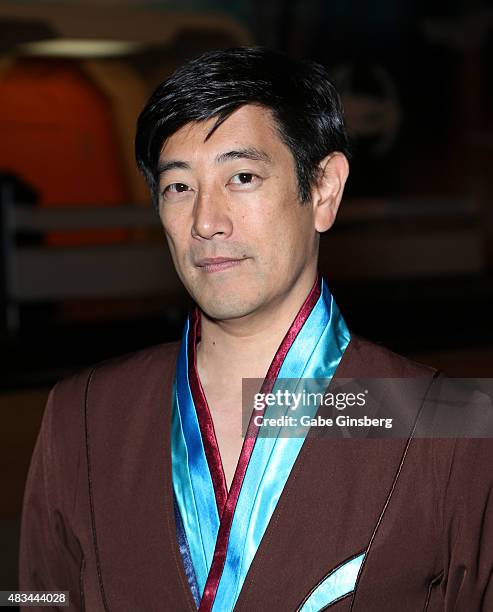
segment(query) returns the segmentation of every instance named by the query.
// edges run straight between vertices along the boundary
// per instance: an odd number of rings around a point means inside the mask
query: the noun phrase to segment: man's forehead
[[[238,149],[255,149],[259,151],[275,144],[281,143],[279,133],[272,112],[268,109],[258,105],[248,104],[238,108],[222,121],[217,116],[201,121],[192,121],[184,125],[166,139],[161,149],[160,159],[174,156],[175,152],[200,149],[208,149],[212,151],[217,148],[225,151]]]

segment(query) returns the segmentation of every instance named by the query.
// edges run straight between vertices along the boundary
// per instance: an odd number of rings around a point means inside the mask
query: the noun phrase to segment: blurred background
[[[136,0],[60,1],[26,0],[0,3],[0,168],[1,238],[0,283],[1,310],[0,433],[2,492],[0,499],[0,590],[17,587],[17,543],[23,488],[47,393],[56,380],[80,367],[122,353],[178,338],[189,302],[174,273],[157,215],[151,210],[148,192],[133,163],[133,141],[136,117],[153,89],[185,60],[209,49],[259,43],[327,65],[342,95],[353,146],[351,177],[336,226],[322,238],[321,267],[352,330],[396,351],[461,377],[493,375],[493,331],[490,323],[493,292],[493,10],[479,0],[434,0],[410,2],[345,0]]]

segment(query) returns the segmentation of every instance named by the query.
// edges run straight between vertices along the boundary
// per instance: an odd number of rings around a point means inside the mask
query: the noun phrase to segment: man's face
[[[163,148],[160,158],[160,215],[178,275],[193,298],[210,318],[223,320],[276,311],[280,304],[296,291],[304,288],[308,292],[317,272],[318,236],[314,226],[314,212],[312,204],[301,205],[293,156],[278,134],[270,110],[254,105],[246,105],[237,110],[206,140],[215,120],[187,124],[170,137]]]

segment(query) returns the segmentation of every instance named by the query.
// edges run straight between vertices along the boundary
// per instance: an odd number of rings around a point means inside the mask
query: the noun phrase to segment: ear
[[[314,210],[314,215],[315,229],[321,233],[327,231],[334,223],[342,197],[344,188],[349,172],[349,166],[347,158],[340,152],[333,152],[324,158],[320,163],[320,169],[319,176],[312,190],[312,203]]]

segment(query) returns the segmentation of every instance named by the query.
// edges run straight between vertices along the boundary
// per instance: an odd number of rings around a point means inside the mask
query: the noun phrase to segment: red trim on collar
[[[228,497],[228,493],[225,476],[218,445],[213,422],[203,388],[198,375],[196,347],[200,339],[200,325],[201,321],[199,308],[195,307],[192,313],[191,318],[188,346],[188,374],[190,387],[196,411],[206,456],[213,484],[219,517],[221,517]]]

